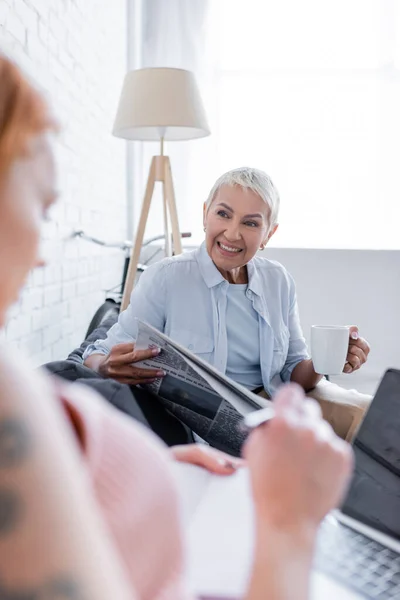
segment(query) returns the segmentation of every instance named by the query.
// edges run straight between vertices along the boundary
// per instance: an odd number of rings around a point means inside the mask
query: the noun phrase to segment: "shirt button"
[[[191,344],[189,344],[188,349],[191,350],[193,349],[193,345]]]

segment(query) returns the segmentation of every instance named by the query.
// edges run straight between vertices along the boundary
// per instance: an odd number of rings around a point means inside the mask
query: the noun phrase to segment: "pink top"
[[[56,385],[68,414],[81,440],[84,454],[95,494],[134,591],[133,597],[143,600],[182,600],[190,597],[184,582],[181,525],[179,516],[177,494],[171,472],[168,455],[159,439],[132,419],[119,412],[86,387],[75,384],[67,384],[58,380]]]

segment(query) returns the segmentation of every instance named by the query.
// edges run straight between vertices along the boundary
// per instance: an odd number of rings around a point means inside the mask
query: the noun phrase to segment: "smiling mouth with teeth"
[[[232,254],[241,252],[242,250],[243,249],[228,246],[220,242],[217,242],[218,246],[223,250],[227,252],[231,252]]]

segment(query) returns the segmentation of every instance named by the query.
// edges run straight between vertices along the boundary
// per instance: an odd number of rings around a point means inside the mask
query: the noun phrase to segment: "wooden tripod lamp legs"
[[[178,254],[182,253],[182,246],[172,177],[171,168],[169,157],[165,156],[154,156],[152,159],[137,231],[133,241],[134,243],[124,289],[121,307],[121,311],[125,310],[129,304],[131,294],[133,289],[147,222],[156,180],[162,182],[163,192],[164,224],[164,230],[166,237],[166,245],[167,255],[171,253],[171,243],[168,222],[168,216],[171,222],[172,234],[174,253]]]
[[[171,168],[169,157],[163,157],[167,160],[164,160],[164,183],[168,207],[171,221],[173,245],[175,254],[182,254],[182,244],[180,231],[179,227],[178,216],[175,198]]]

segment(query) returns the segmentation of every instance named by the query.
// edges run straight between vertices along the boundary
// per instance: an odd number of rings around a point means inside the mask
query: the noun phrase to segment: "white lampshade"
[[[154,141],[159,141],[161,137],[168,141],[188,140],[208,136],[210,132],[199,90],[193,73],[187,70],[171,68],[146,68],[128,72],[125,77],[113,130],[115,136],[131,140]]]

